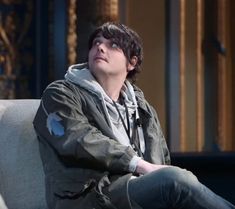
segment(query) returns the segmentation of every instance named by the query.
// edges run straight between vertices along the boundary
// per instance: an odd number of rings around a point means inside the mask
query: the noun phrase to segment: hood
[[[92,93],[97,95],[101,100],[105,100],[106,102],[113,103],[112,99],[109,97],[101,86],[96,80],[88,68],[88,67],[87,63],[81,63],[83,64],[78,64],[70,66],[66,74],[65,75],[65,79],[91,92]],[[128,107],[137,108],[137,104],[133,87],[128,80],[126,80],[122,88],[121,93]]]
[[[69,81],[89,91],[94,94],[96,94],[99,98],[103,96],[105,93],[103,89],[88,69],[88,67],[87,63],[81,63],[83,64],[78,64],[70,66],[67,71],[65,75],[65,80]]]

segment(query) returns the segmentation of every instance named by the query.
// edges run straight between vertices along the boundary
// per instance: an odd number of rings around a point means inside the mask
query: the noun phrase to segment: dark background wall
[[[198,178],[200,182],[201,182],[211,189],[211,190],[220,195],[224,198],[235,204],[235,153],[213,153],[215,154],[209,153],[189,153],[185,154],[181,153],[173,153],[172,156],[172,164],[188,170],[193,172]]]

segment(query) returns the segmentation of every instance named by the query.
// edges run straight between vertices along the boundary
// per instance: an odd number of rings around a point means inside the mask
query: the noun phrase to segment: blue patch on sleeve
[[[62,119],[54,112],[55,113],[51,113],[48,115],[47,122],[47,127],[51,135],[53,134],[54,135],[59,137],[64,135],[64,128],[62,124],[61,123]]]

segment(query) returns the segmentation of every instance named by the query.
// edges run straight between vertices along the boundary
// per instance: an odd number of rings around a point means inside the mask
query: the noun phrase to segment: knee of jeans
[[[192,185],[196,185],[198,182],[198,180],[196,176],[191,172],[185,169],[184,169],[177,167],[169,167],[169,168],[164,170],[164,175],[163,173],[166,182],[168,182],[168,184],[174,184],[174,186],[181,185],[181,186],[185,185],[189,186]]]

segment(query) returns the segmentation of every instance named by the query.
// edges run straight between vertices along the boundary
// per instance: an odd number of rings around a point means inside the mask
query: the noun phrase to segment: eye
[[[100,45],[100,41],[96,39],[96,40],[93,41],[93,46],[96,46]]]
[[[113,42],[111,43],[111,47],[115,49],[119,49],[119,47],[117,43]]]

